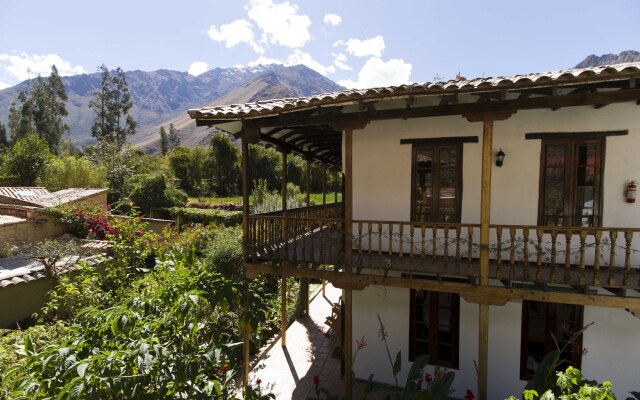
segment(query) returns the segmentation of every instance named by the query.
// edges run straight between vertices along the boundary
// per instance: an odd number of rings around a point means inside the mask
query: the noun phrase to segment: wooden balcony
[[[248,220],[248,236],[246,241],[247,263],[254,265],[266,262],[309,271],[306,276],[320,276],[315,271],[329,271],[347,274],[345,244],[351,242],[352,274],[391,277],[409,280],[429,279],[444,282],[454,282],[478,285],[480,281],[480,224],[423,223],[394,221],[376,221],[354,220],[350,236],[338,212],[314,208],[290,210],[283,215],[249,215]],[[627,228],[546,227],[513,225],[490,225],[489,272],[490,286],[509,288],[528,288],[536,290],[578,290],[588,293],[598,288],[605,288],[619,295],[640,289],[640,252],[633,246],[640,247],[640,229]]]

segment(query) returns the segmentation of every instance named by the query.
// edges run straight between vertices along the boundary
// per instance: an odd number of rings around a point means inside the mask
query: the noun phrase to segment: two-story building
[[[640,202],[634,202],[633,179],[640,179],[640,63],[524,75],[344,91],[306,97],[188,110],[198,125],[215,126],[242,139],[245,253],[247,277],[263,272],[324,279],[343,289],[345,374],[349,394],[351,371],[364,380],[373,372],[377,381],[393,382],[383,345],[376,340],[379,314],[389,333],[390,351],[402,351],[404,375],[410,361],[420,354],[429,354],[429,369],[439,365],[456,371],[455,396],[462,397],[466,388],[477,389],[481,399],[498,399],[519,393],[544,355],[592,322],[578,341],[563,353],[564,365],[576,365],[589,379],[612,380],[616,394],[623,398],[640,387],[637,361],[640,357],[640,220]],[[344,175],[343,209],[328,205],[261,215],[249,214],[248,150],[250,142],[279,147],[284,157],[293,152]],[[354,339],[365,336],[369,344],[351,366]]]

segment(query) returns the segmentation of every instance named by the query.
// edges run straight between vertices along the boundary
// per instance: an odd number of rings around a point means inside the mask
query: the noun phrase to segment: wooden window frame
[[[546,333],[556,331],[556,324],[561,321],[556,320],[556,308],[560,303],[553,303],[537,301],[523,300],[522,305],[521,330],[520,368],[520,379],[525,380],[533,379],[533,375],[527,371],[527,361],[529,354],[527,349],[529,309],[529,304],[533,303],[537,303],[547,308],[546,312],[545,327],[545,355],[550,352],[556,350],[556,345],[552,337]],[[579,329],[583,329],[584,306],[580,305],[567,305],[569,306],[576,307],[574,319],[568,322],[574,323]],[[581,368],[582,352],[574,353],[571,361],[571,365],[579,369]],[[583,339],[581,335],[577,340],[582,349]]]
[[[426,149],[438,149],[438,155],[441,148],[457,148],[456,195],[456,213],[458,217],[458,221],[448,221],[451,223],[459,223],[461,220],[462,204],[463,179],[463,143],[477,143],[477,137],[454,137],[450,138],[411,139],[401,140],[401,144],[412,144],[411,181],[411,205],[410,220],[416,222],[416,185],[417,155],[418,151]],[[439,183],[434,179],[434,183],[432,197],[439,193]],[[437,223],[442,221],[425,221],[428,222],[433,222]],[[436,210],[436,207],[431,208]]]
[[[437,336],[438,317],[439,307],[434,307],[433,304],[438,302],[438,296],[441,292],[423,290],[430,297],[429,320],[429,335],[428,364],[455,369],[459,369],[459,352],[460,314],[460,295],[456,293],[448,293],[451,297],[452,324],[450,326],[452,333],[452,356],[453,362],[444,361],[437,358],[438,341],[436,340]],[[416,354],[416,319],[415,315],[416,311],[416,289],[411,289],[410,294],[409,354],[408,361],[413,361],[421,354]]]
[[[526,139],[542,139],[540,155],[538,210],[537,222],[539,226],[547,226],[545,219],[546,177],[546,152],[548,146],[559,145],[567,145],[568,153],[565,158],[564,207],[565,217],[572,217],[571,224],[562,226],[578,226],[574,213],[576,205],[576,187],[575,180],[577,172],[577,165],[576,146],[583,144],[596,144],[595,182],[594,187],[593,227],[602,227],[603,195],[603,183],[606,147],[605,137],[612,135],[591,133],[580,134],[576,133],[571,135],[566,134],[557,136],[537,134]]]

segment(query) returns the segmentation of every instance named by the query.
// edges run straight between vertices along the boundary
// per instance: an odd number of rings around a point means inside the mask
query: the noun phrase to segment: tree
[[[5,125],[1,122],[0,123],[0,148],[5,147],[9,144],[8,143],[6,133],[6,129]]]
[[[159,134],[160,134],[160,150],[162,155],[166,155],[169,149],[169,142],[167,134],[165,129],[164,126],[161,126]]]
[[[47,142],[51,151],[57,154],[62,137],[69,129],[63,118],[68,115],[66,108],[67,97],[63,83],[54,64],[49,78],[45,79],[39,76],[31,82],[27,90],[19,93],[18,100],[22,103],[18,106],[12,102],[9,114],[9,125],[11,132],[10,142],[14,143],[30,134],[36,134]]]
[[[184,206],[187,200],[187,195],[183,191],[179,189],[168,179],[162,174],[153,174],[149,175],[141,175],[133,186],[130,198],[140,210],[143,214],[148,215],[153,208],[180,206]]]
[[[96,115],[91,130],[92,135],[100,141],[105,141],[116,144],[118,148],[122,148],[128,135],[134,134],[136,129],[136,121],[128,114],[133,104],[130,95],[124,71],[119,67],[111,74],[104,64],[99,67],[99,71],[101,75],[101,84],[100,89],[92,93],[93,98],[89,103],[89,107],[93,109]]]
[[[20,134],[21,112],[21,108],[17,106],[15,101],[12,101],[10,106],[8,118],[8,126],[10,134],[9,139],[9,143],[13,145],[17,140],[21,139]]]
[[[178,130],[174,127],[173,123],[170,123],[168,140],[169,138],[169,147],[170,149],[174,149],[180,145],[180,139]]]
[[[50,152],[47,142],[36,135],[28,135],[28,136],[16,142],[11,151],[7,152],[3,155],[2,164],[0,172],[1,179],[4,185],[13,186],[34,186],[37,180],[44,172],[46,167],[52,156]]]
[[[58,73],[57,68],[53,64],[51,73],[46,82],[42,77],[37,77],[35,83],[31,89],[32,113],[35,132],[41,138],[45,139],[49,145],[50,150],[57,154],[62,137],[64,133],[69,132],[69,127],[62,118],[68,115],[65,104],[68,99],[65,90],[64,85]]]
[[[239,162],[239,153],[237,149],[226,134],[220,133],[212,136],[210,140],[209,153],[209,158],[210,168],[207,169],[212,171],[212,188],[216,194],[224,196],[237,193],[240,173]]]

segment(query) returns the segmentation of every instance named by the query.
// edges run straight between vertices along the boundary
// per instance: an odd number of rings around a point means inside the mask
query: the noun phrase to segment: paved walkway
[[[338,335],[333,331],[325,334],[330,328],[325,324],[326,318],[332,314],[332,304],[337,303],[342,292],[331,285],[327,284],[324,297],[321,290],[311,302],[309,308],[309,316],[299,321],[294,322],[287,330],[286,347],[282,347],[282,342],[280,338],[257,365],[250,374],[250,382],[254,383],[260,378],[263,393],[273,392],[277,399],[292,399],[301,400],[310,397],[316,397],[313,381],[316,376],[320,379],[320,387],[327,388],[333,393],[342,397],[344,393],[344,380],[340,373],[340,361],[335,350],[340,344]]]

